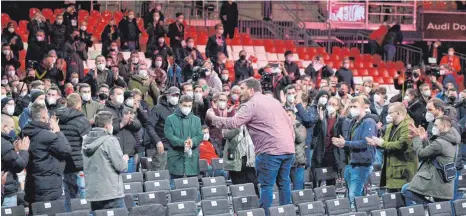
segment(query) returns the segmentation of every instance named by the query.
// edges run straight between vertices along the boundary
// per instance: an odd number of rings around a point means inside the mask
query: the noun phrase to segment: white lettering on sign
[[[223,159],[219,159],[218,161],[221,165],[223,163]]]
[[[128,179],[132,179],[132,176],[130,175],[126,175],[127,180]]]
[[[313,204],[308,204],[307,207],[309,209],[313,209]]]
[[[81,205],[83,205],[87,204],[87,200],[83,199],[80,200]]]
[[[323,193],[327,193],[327,188],[323,188],[322,191]]]
[[[188,184],[188,180],[183,180],[183,182],[182,180],[183,184]]]
[[[161,186],[160,185],[160,182],[154,182],[154,186],[157,187]]]
[[[363,203],[368,203],[368,198],[363,198]]]
[[[213,206],[217,206],[217,202],[215,201],[211,201],[211,205]]]
[[[380,176],[380,172],[375,172],[375,176],[379,177]]]
[[[322,169],[323,174],[324,173],[327,173],[327,169],[323,168],[325,169]]]
[[[48,203],[44,203],[44,208],[51,208],[51,203],[47,202]]]
[[[332,10],[330,16],[330,20],[333,21],[345,21],[349,22],[362,21],[365,19],[365,6],[363,5],[354,5],[348,4],[346,5],[333,5]]]
[[[148,162],[152,162],[152,158],[147,158]]]
[[[273,195],[273,199],[277,198],[276,197],[274,193]]]
[[[391,199],[396,199],[396,195],[394,194],[392,194],[390,195]]]
[[[386,212],[385,211],[381,211],[380,214],[380,216],[386,216]]]
[[[436,208],[437,210],[441,209],[441,205],[440,204],[436,204]]]
[[[152,199],[153,199],[155,198],[155,194],[151,193],[150,195],[149,193],[149,198]]]
[[[279,213],[283,213],[284,211],[285,210],[281,207],[279,207],[278,210]]]
[[[9,208],[7,210],[6,208],[4,212],[6,213],[4,214],[12,214],[12,210]]]
[[[247,198],[243,198],[241,199],[242,203],[247,203]]]
[[[216,188],[211,188],[211,192],[214,193],[218,192],[217,191]]]
[[[462,203],[462,208],[466,208],[466,203]]]
[[[213,179],[210,179],[211,184],[212,183],[216,183],[216,179],[215,178],[211,178]]]
[[[184,209],[184,205],[185,204],[182,203],[178,204],[178,209]]]
[[[158,173],[154,173],[154,176],[158,178],[159,176],[160,178],[160,173],[156,172]]]
[[[132,188],[131,187],[129,184],[125,184],[124,187],[127,191],[128,190]]]
[[[244,191],[244,187],[243,186],[239,186],[239,191]]]
[[[181,191],[181,196],[186,196],[187,195],[186,191]]]
[[[300,191],[298,192],[299,196],[303,196],[304,195],[303,191]]]
[[[247,216],[253,216],[253,213],[251,212],[247,212]]]
[[[336,200],[335,202],[334,200],[334,205],[337,206],[341,205],[340,204],[338,200]]]
[[[414,209],[413,208],[409,208],[408,210],[410,214],[413,214],[414,213]]]
[[[107,216],[114,216],[114,212],[112,211],[107,211]]]

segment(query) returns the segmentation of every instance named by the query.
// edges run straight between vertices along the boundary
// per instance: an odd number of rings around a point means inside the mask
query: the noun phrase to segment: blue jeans
[[[276,155],[271,155],[264,153],[262,153],[258,155],[257,154],[255,163],[258,182],[260,183],[261,190],[260,205],[266,211],[266,215],[270,215],[268,210],[272,203],[273,199],[273,187],[278,181],[279,195],[279,199],[280,205],[285,205],[291,203],[290,171],[291,167],[294,162],[294,154]]]
[[[228,179],[228,172],[224,170],[215,170],[215,172],[213,172],[212,167],[213,166],[208,166],[208,172],[209,176],[213,177],[222,176],[226,179]]]
[[[131,173],[136,172],[136,165],[134,159],[134,157],[129,157],[128,164],[128,168],[126,173]]]
[[[403,196],[404,197],[406,206],[421,205],[425,206],[429,203],[433,203],[431,201],[425,198],[425,196],[421,195],[411,191],[408,189],[409,185],[409,183],[405,184],[404,184],[401,190],[401,193]],[[447,201],[447,200],[436,198],[434,198],[434,201],[437,202]]]
[[[384,48],[385,58],[386,61],[393,61],[395,57],[396,53],[396,46],[388,44],[387,44],[382,48]]]
[[[17,206],[17,195],[13,195],[13,196],[4,197],[4,199],[1,207],[13,207]]]
[[[126,207],[125,205],[124,198],[118,198],[114,199],[101,201],[96,201],[90,202],[91,206],[91,210],[93,211],[105,209],[121,208],[125,208]]]
[[[374,167],[370,166],[357,166],[347,165],[345,169],[344,177],[348,190],[348,195],[352,208],[354,205],[354,198],[360,196],[364,195],[363,194],[364,185],[371,173]]]
[[[306,167],[310,168],[311,166],[313,151],[313,149],[310,149],[308,146],[308,149],[307,147],[305,151],[306,155]]]
[[[374,164],[379,164],[382,169],[383,167],[383,162],[384,150],[382,149],[377,148],[376,151]]]
[[[293,190],[303,190],[304,188],[304,173],[305,169],[304,166],[292,167],[290,171],[290,177],[293,184]]]
[[[64,174],[63,183],[64,190],[65,194],[65,208],[69,213],[71,210],[70,203],[70,199],[77,198],[84,199],[86,198],[85,185],[84,175],[83,171],[79,171],[81,172],[68,173]]]

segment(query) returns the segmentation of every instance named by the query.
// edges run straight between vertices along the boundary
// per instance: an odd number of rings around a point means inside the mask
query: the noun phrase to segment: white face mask
[[[53,97],[47,97],[47,101],[49,105],[51,105],[56,104],[57,98]]]
[[[98,70],[102,71],[106,68],[106,64],[98,64],[97,67]]]
[[[162,63],[162,61],[155,61],[155,66],[157,67],[161,67]]]
[[[37,38],[37,41],[42,42],[44,39],[44,37],[40,36],[35,37]]]
[[[206,76],[210,76],[211,75],[211,71],[206,71],[205,74]]]
[[[8,28],[8,30],[11,34],[12,33],[16,30],[13,28]]]
[[[379,103],[380,103],[382,98],[377,94],[374,94],[374,102]]]
[[[75,85],[78,83],[79,83],[79,78],[72,78],[71,81],[72,84]]]
[[[366,108],[365,111],[367,113],[371,113],[371,112],[370,108]]]
[[[217,104],[220,110],[224,110],[226,108],[227,104],[226,102],[222,101],[220,103],[220,100]]]
[[[292,60],[292,57],[286,57],[286,61],[289,62],[293,61]]]
[[[209,133],[207,133],[203,135],[203,139],[204,141],[208,141],[210,137]]]
[[[409,101],[410,101],[410,98],[407,94],[404,98],[404,100]]]
[[[27,93],[27,92],[22,92],[21,91],[20,96],[23,97],[28,94]]]
[[[168,102],[172,105],[174,106],[178,104],[179,101],[179,97],[173,96],[175,97],[169,96],[168,97]]]
[[[431,91],[429,90],[425,90],[427,91],[423,91],[422,94],[424,97],[430,97],[431,95]]]
[[[106,130],[108,134],[112,135],[113,133],[113,125],[108,126],[110,127],[110,128]]]
[[[6,79],[2,79],[1,82],[2,85],[7,85],[8,84],[8,80]]]
[[[115,99],[115,102],[119,104],[123,104],[124,100],[124,95],[117,95]]]
[[[127,105],[125,106],[132,107],[133,107],[134,103],[133,105],[134,102],[132,98],[128,99],[127,99],[125,103]]]
[[[356,117],[358,117],[360,114],[360,110],[356,108],[352,108],[351,110],[350,108],[350,113],[353,118]]]
[[[435,117],[432,113],[428,112],[427,112],[425,116],[426,121],[429,122],[433,122],[431,121],[435,120]]]
[[[187,93],[186,91],[186,95],[190,96],[192,98],[194,94],[192,91],[188,91]]]
[[[222,74],[224,75],[221,75],[222,80],[228,80],[229,76],[226,74]]]
[[[146,77],[147,75],[147,70],[139,70],[139,75],[143,77]]]
[[[115,46],[113,47],[110,48],[118,52],[118,47]]]
[[[132,58],[132,63],[134,64],[138,64],[139,63],[139,59],[137,58]]]
[[[82,26],[79,28],[83,31],[86,31],[87,30],[87,26]]]
[[[82,100],[87,102],[88,101],[91,99],[91,95],[89,94],[82,94],[81,96]]]
[[[326,109],[328,113],[328,114],[332,114],[336,112],[336,110],[333,106],[327,105]]]
[[[6,113],[11,116],[12,116],[15,110],[15,106],[13,105],[7,105],[6,109]]]
[[[445,75],[446,71],[445,73],[445,70],[440,70],[439,73],[441,75]]]
[[[5,55],[9,55],[11,51],[9,50],[4,50],[1,52]]]
[[[288,103],[293,103],[295,99],[295,95],[287,95],[287,98],[286,99]]]
[[[13,77],[16,73],[16,71],[15,70],[12,70],[8,71],[7,75],[8,73],[8,76]]]
[[[386,118],[386,122],[388,123],[392,123],[393,121],[393,117],[392,119],[391,115],[387,115]]]
[[[63,23],[63,20],[56,20],[56,22],[59,26],[60,25]]]
[[[370,87],[365,87],[366,94],[367,93],[368,93],[373,89]]]
[[[45,100],[36,100],[35,102],[42,105],[45,105]]]
[[[181,113],[183,113],[186,117],[189,113],[190,115],[190,113],[192,109],[192,107],[181,107],[180,109]]]
[[[347,69],[349,68],[350,64],[343,64],[343,67]]]
[[[192,48],[194,47],[194,43],[189,43],[188,42],[187,47]]]
[[[438,136],[440,133],[440,131],[438,127],[437,126],[433,126],[432,131],[432,135]]]
[[[202,100],[203,94],[201,93],[196,93],[194,94],[195,100],[201,101],[199,100]]]
[[[128,17],[129,19],[133,19],[134,17],[134,15],[129,15]]]
[[[233,101],[237,101],[239,99],[239,95],[235,94],[233,94],[232,93],[231,98]]]
[[[318,101],[319,104],[322,105],[326,105],[328,101],[329,100],[325,97],[320,97]]]
[[[453,56],[454,54],[454,52],[453,51],[449,51],[448,54],[448,55]]]

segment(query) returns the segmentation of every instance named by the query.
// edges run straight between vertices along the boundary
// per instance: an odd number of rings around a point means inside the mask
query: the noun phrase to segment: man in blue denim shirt
[[[366,181],[373,169],[372,165],[375,157],[375,147],[368,145],[365,138],[368,137],[377,136],[376,122],[366,114],[363,97],[358,96],[358,97],[351,99],[350,110],[350,114],[353,118],[349,133],[349,137],[346,141],[342,136],[332,138],[332,143],[340,148],[347,147],[350,151],[350,160],[345,171],[344,176],[347,186],[350,201],[354,207],[354,198],[358,196],[362,196],[364,185]]]

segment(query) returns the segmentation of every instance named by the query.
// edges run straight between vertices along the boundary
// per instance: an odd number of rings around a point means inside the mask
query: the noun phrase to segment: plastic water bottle
[[[192,155],[192,149],[190,148],[185,147],[185,151],[188,157],[191,157]]]

